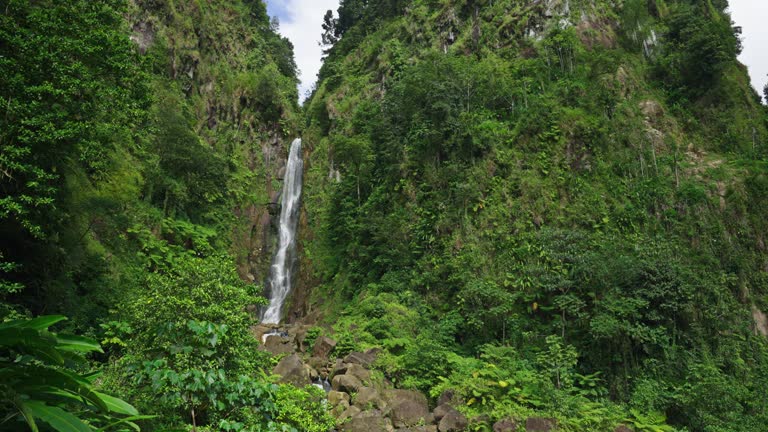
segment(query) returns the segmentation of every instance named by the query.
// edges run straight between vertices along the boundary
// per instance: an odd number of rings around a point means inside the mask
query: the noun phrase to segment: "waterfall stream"
[[[278,324],[281,319],[281,311],[285,300],[291,290],[293,273],[297,262],[296,241],[296,234],[299,216],[300,200],[302,185],[303,164],[301,150],[301,139],[297,138],[292,142],[285,172],[283,189],[281,195],[281,207],[278,225],[279,237],[278,248],[273,258],[268,281],[270,289],[269,294],[269,306],[262,311],[261,323]]]

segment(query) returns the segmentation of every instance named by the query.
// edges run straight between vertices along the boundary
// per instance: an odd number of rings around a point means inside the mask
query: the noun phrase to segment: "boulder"
[[[292,354],[282,359],[273,370],[273,373],[281,376],[281,382],[290,383],[298,387],[302,387],[306,385],[310,384],[310,380],[308,371],[298,355]]]
[[[265,342],[264,335],[276,329],[276,325],[270,324],[258,324],[260,325],[250,326],[250,330],[255,339],[256,339],[262,344]]]
[[[344,373],[344,374],[353,376],[357,378],[362,382],[370,382],[371,375],[370,371],[358,364],[350,364]]]
[[[454,410],[454,408],[447,403],[444,403],[435,408],[433,412],[434,416],[435,421],[440,421],[446,414],[452,410]]]
[[[337,342],[329,337],[321,336],[317,338],[314,344],[312,354],[314,357],[327,358],[336,346]]]
[[[392,405],[389,414],[393,424],[396,427],[409,427],[432,422],[431,421],[431,417],[426,402],[424,402],[407,399]]]
[[[614,430],[614,432],[633,432],[633,430],[627,426],[625,425],[618,425]]]
[[[493,426],[493,432],[514,432],[517,430],[517,426],[516,422],[511,419],[503,419],[496,422]]]
[[[375,408],[383,410],[388,406],[380,394],[376,389],[369,387],[360,387],[354,401],[354,405],[364,409],[367,408]]]
[[[360,409],[354,406],[350,406],[335,418],[337,418],[337,423],[339,423],[344,422],[344,421],[361,413]]]
[[[385,391],[383,395],[386,403],[390,406],[394,406],[406,400],[414,401],[427,407],[427,400],[425,395],[417,391],[409,390],[395,389],[391,389]]]
[[[332,381],[332,389],[349,393],[357,392],[362,385],[361,381],[357,378],[353,376],[344,374],[335,376]]]
[[[640,102],[639,106],[644,116],[648,119],[654,119],[662,117],[664,113],[662,106],[655,100],[647,100]]]
[[[290,354],[294,352],[294,346],[292,338],[276,335],[265,335],[265,342],[263,345],[263,349],[269,352],[274,355],[286,354]]]
[[[455,403],[455,391],[450,389],[441,393],[441,394],[438,399],[437,404],[440,405],[447,404],[451,404]]]
[[[348,393],[331,390],[327,395],[327,399],[329,403],[332,407],[339,405],[342,401],[346,401],[348,405],[351,399]]]
[[[335,375],[340,375],[345,374],[350,364],[344,363],[341,359],[337,359],[332,368],[332,373],[335,377]]]
[[[466,417],[462,414],[454,409],[451,408],[447,413],[443,416],[438,425],[438,432],[460,432],[466,430],[468,425],[468,421]]]
[[[417,426],[409,428],[401,428],[395,429],[395,432],[437,432],[437,426],[433,425],[428,425],[426,426]]]
[[[527,432],[548,432],[555,431],[557,427],[557,423],[556,419],[546,418],[540,418],[535,417],[526,419],[525,430]]]
[[[330,412],[333,417],[338,419],[339,418],[350,409],[350,403],[344,400],[340,400],[338,404],[332,408]]]
[[[312,383],[316,383],[320,380],[320,376],[317,370],[311,366],[309,365],[305,365],[309,374]]]
[[[319,370],[324,369],[327,365],[327,361],[324,359],[317,357],[311,357],[307,360],[307,364],[312,367],[319,371]]]
[[[372,353],[352,352],[343,359],[344,363],[349,363],[358,364],[367,367],[371,365],[376,359],[376,355]]]
[[[359,413],[351,418],[349,421],[342,426],[341,430],[347,432],[389,432],[390,423],[386,420],[381,412],[377,410],[372,410]]]

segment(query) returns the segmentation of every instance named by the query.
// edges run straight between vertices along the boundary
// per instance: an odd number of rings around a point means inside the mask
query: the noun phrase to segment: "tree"
[[[323,50],[323,54],[327,54],[332,46],[339,40],[339,36],[337,28],[338,20],[333,17],[333,11],[328,9],[324,16],[322,25],[323,31],[321,38],[321,43],[320,45],[327,48]]]
[[[121,137],[131,137],[130,128],[140,122],[148,100],[146,90],[132,44],[121,31],[122,21],[120,2],[110,1],[93,2],[82,0],[59,2],[48,0],[33,2],[13,0],[3,2],[4,13],[0,17],[0,96],[3,101],[4,113],[0,120],[0,224],[15,223],[34,236],[42,237],[55,229],[51,222],[57,220],[62,198],[63,176],[75,166],[82,168],[93,178],[98,179],[110,166],[111,151]]]
[[[741,50],[741,42],[735,34],[730,21],[722,17],[719,12],[702,13],[701,9],[693,6],[679,5],[674,12],[666,21],[668,28],[665,40],[664,52],[659,61],[660,70],[662,79],[671,87],[694,96],[700,95],[717,83],[725,70],[734,61]]]

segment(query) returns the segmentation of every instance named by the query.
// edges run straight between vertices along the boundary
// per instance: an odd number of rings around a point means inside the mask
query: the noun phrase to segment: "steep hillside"
[[[302,261],[322,281],[313,293],[312,313],[355,348],[384,347],[377,366],[390,381],[437,396],[444,390],[454,390],[462,410],[480,425],[535,414],[556,417],[567,430],[607,430],[621,422],[633,421],[637,430],[651,430],[666,417],[676,429],[695,431],[759,431],[768,419],[768,405],[762,393],[768,382],[768,349],[764,313],[768,306],[768,257],[766,249],[768,198],[768,135],[766,113],[736,57],[740,47],[723,0],[573,0],[569,1],[457,0],[369,1],[343,0],[337,15],[326,19],[328,52],[317,89],[308,104],[304,144],[310,148],[305,196],[308,225]]]
[[[9,300],[33,312],[63,312],[90,315],[90,320],[110,307],[146,270],[172,267],[174,258],[184,255],[209,255],[217,250],[236,254],[241,276],[261,283],[269,263],[269,209],[279,187],[279,173],[287,154],[286,135],[293,135],[296,123],[296,74],[290,42],[279,37],[269,22],[264,5],[258,2],[137,1],[130,5],[118,2],[79,2],[56,6],[10,2],[4,17],[4,100],[9,101],[3,129],[3,182],[2,257],[8,264],[7,283],[26,286]],[[72,25],[62,26],[60,22],[71,15]]]

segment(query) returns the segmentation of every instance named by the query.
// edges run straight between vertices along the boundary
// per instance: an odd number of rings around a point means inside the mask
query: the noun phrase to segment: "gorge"
[[[0,430],[256,432],[763,432],[768,420],[768,116],[737,57],[742,46],[725,0],[348,0],[316,18],[324,58],[317,82],[300,105],[294,49],[260,0],[0,0]]]

